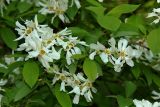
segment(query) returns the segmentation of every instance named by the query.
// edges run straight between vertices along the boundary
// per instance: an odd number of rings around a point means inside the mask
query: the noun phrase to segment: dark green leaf
[[[133,82],[129,81],[126,81],[125,83],[125,87],[126,97],[130,97],[135,91],[136,90],[136,86]]]
[[[14,101],[18,101],[25,97],[26,96],[31,92],[31,89],[24,83],[20,84],[20,87],[17,88],[17,92],[15,96]]]
[[[20,13],[22,13],[28,10],[32,7],[32,4],[30,4],[26,2],[19,2],[17,7]]]
[[[13,40],[17,39],[16,38],[16,36],[11,29],[7,28],[1,28],[0,31],[0,35],[5,43],[8,47],[14,50],[17,48],[17,42]]]

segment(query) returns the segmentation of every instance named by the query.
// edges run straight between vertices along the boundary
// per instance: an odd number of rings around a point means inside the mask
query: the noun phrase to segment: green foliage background
[[[39,62],[33,59],[26,62],[21,62],[21,61],[10,64],[7,69],[0,68],[0,78],[7,78],[12,72],[15,68],[20,67],[21,75],[15,78],[15,83],[11,83],[9,82],[5,88],[6,92],[4,93],[5,97],[2,99],[3,103],[3,107],[73,107],[125,107],[126,105],[129,107],[133,107],[133,103],[132,100],[136,98],[139,99],[143,99],[144,98],[153,101],[150,96],[152,90],[158,90],[160,87],[160,73],[151,68],[152,63],[147,66],[139,62],[136,62],[133,68],[127,67],[129,66],[124,66],[122,72],[118,73],[114,72],[113,67],[109,64],[103,64],[97,56],[95,62],[88,59],[86,55],[81,56],[75,56],[79,63],[70,67],[70,72],[76,72],[77,67],[82,68],[86,75],[89,79],[94,81],[96,79],[94,85],[98,90],[96,94],[93,94],[94,98],[92,103],[87,103],[83,97],[80,98],[80,103],[77,105],[73,105],[72,102],[73,96],[63,92],[59,91],[59,84],[54,86],[50,84],[53,76],[46,73],[41,66]],[[74,36],[78,36],[82,40],[86,41],[89,45],[91,43],[95,43],[98,41],[106,45],[107,45],[107,41],[111,36],[117,39],[124,37],[130,38],[133,42],[139,39],[145,39],[148,43],[151,50],[156,54],[160,52],[160,39],[159,32],[160,34],[159,24],[155,25],[150,25],[153,19],[146,19],[147,14],[154,8],[160,6],[153,0],[106,0],[102,3],[100,3],[95,0],[81,0],[82,7],[78,10],[75,5],[67,10],[67,15],[71,21],[71,23],[67,24],[62,23],[57,17],[52,25],[50,22],[52,15],[45,16],[38,13],[39,8],[26,2],[13,1],[8,5],[6,10],[4,10],[4,16],[0,18],[0,62],[4,64],[4,56],[13,57],[22,57],[26,56],[25,53],[17,52],[13,55],[11,55],[12,50],[15,50],[18,46],[18,42],[13,40],[19,36],[15,30],[15,23],[17,20],[22,21],[27,19],[29,20],[34,18],[35,14],[37,14],[39,23],[43,24],[47,24],[51,27],[56,31],[58,31],[67,27],[72,30]],[[98,71],[101,76],[97,80],[95,75]],[[127,17],[128,19],[127,23],[124,22]],[[30,71],[34,69],[34,73]]]

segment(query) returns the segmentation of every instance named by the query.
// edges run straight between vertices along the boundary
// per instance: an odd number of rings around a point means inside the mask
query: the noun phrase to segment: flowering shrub
[[[1,13],[0,20],[0,107],[83,107],[160,107],[160,89],[160,35],[159,37],[160,30],[159,26],[160,16],[160,0],[150,0],[146,1],[142,0],[133,1],[129,0],[55,0],[0,0],[0,9]]]

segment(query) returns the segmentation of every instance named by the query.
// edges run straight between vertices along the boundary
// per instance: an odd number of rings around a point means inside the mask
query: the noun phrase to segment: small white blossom
[[[71,4],[71,8],[75,2],[76,7],[79,9],[81,6],[79,0],[72,0]]]
[[[152,12],[148,14],[147,18],[154,17],[156,18],[152,23],[156,24],[159,23],[160,19],[160,14],[159,16],[160,12],[160,8],[155,8],[157,9],[154,8]]]
[[[90,48],[96,50],[92,52],[89,57],[92,61],[97,53],[98,54],[103,62],[106,63],[110,60],[110,57],[112,57],[111,52],[112,52],[110,48],[106,48],[105,46],[98,42],[96,43],[98,44],[92,44],[91,43]]]
[[[151,97],[155,100],[156,100],[160,99],[160,93],[156,92],[157,91],[152,91],[152,94],[155,95]]]
[[[142,99],[144,100],[141,101],[136,99],[133,100],[135,106],[138,107],[160,107],[160,102],[154,102],[153,104],[147,100]]]
[[[0,0],[0,10],[2,17],[3,15],[3,9],[7,9],[5,1],[6,2],[9,4],[10,2],[10,0]]]
[[[68,0],[47,0],[43,2],[39,2],[40,6],[44,7],[39,11],[40,13],[45,15],[48,14],[54,14],[54,16],[53,16],[51,21],[53,24],[54,18],[58,16],[62,21],[62,22],[67,23],[69,23],[69,20],[65,14],[66,10],[67,12],[68,6]]]
[[[103,0],[98,0],[99,2],[103,2]]]

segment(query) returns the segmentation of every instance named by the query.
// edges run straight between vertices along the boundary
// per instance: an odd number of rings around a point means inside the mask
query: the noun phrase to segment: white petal
[[[92,60],[94,60],[95,54],[96,56],[96,51],[95,51],[93,52],[89,55],[89,58]]]
[[[121,51],[125,50],[128,44],[128,41],[126,39],[122,39],[118,41],[118,50]]]
[[[73,102],[74,104],[78,104],[79,102],[80,95],[75,94],[77,95],[74,96]]]
[[[101,60],[105,63],[109,62],[108,61],[108,55],[104,54],[106,53],[102,53],[100,54]]]
[[[132,59],[128,58],[126,58],[126,62],[129,66],[133,67],[134,65],[134,61],[133,63]]]
[[[32,52],[28,52],[29,56],[31,56],[31,59],[33,57],[37,57],[39,54],[39,52],[37,51],[30,51]]]
[[[60,91],[65,91],[63,92],[67,91],[65,89],[65,82],[63,80],[61,83]]]

